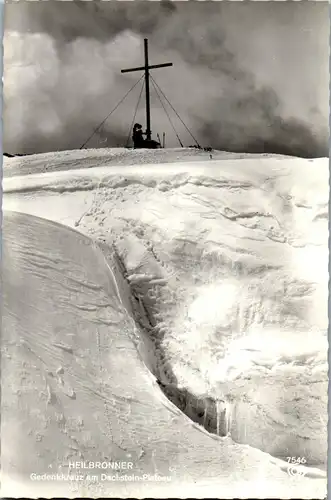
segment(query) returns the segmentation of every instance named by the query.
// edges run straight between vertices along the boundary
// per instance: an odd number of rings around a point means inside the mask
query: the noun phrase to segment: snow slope
[[[52,152],[12,158],[4,157],[4,168],[3,173],[4,177],[9,177],[15,175],[24,175],[34,173],[43,173],[51,171],[57,171],[71,169],[92,168],[100,165],[109,166],[119,166],[124,167],[139,164],[149,164],[153,165],[161,163],[172,163],[180,161],[205,161],[210,158],[210,153],[214,159],[227,159],[260,158],[264,155],[234,153],[214,150],[211,153],[206,151],[193,148],[182,148],[147,150],[142,149],[130,150],[123,148],[102,149],[84,149],[75,151],[73,155],[72,151]],[[286,157],[278,156],[280,158],[288,158]]]
[[[170,490],[187,496],[194,483],[191,496],[214,496],[221,486],[223,496],[294,496],[319,498],[325,495],[325,479],[311,468],[305,477],[295,477],[285,462],[272,457],[304,457],[310,466],[324,468],[326,463],[327,383],[327,235],[328,159],[310,160],[277,157],[210,159],[155,165],[103,166],[100,151],[91,151],[86,155],[101,166],[78,170],[80,152],[52,154],[57,166],[49,173],[40,174],[42,159],[30,157],[6,160],[8,178],[4,179],[4,209],[31,214],[4,213],[4,378],[12,381],[3,396],[3,436],[4,489],[13,477],[37,496],[47,484],[28,481],[29,472],[53,470],[73,457],[86,460],[127,459],[130,452],[136,473],[157,473],[173,477],[169,484],[154,481],[144,485],[105,482],[88,486],[78,483],[79,493],[118,496],[169,496]],[[10,438],[35,450],[33,462],[8,443]],[[59,170],[62,156],[70,167],[69,157],[76,170]],[[14,167],[18,162],[30,175],[18,176]],[[79,229],[73,230],[32,216],[39,216]],[[55,484],[67,496],[68,484]],[[35,408],[32,418],[28,416],[27,405]],[[144,161],[150,152],[141,152]]]

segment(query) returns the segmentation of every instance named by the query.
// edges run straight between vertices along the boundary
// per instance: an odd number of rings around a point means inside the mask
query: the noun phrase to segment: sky
[[[329,77],[329,19],[328,2],[198,2],[137,1],[72,2],[18,2],[5,5],[4,66],[4,151],[10,153],[33,153],[80,148],[96,128],[141,76],[137,73],[121,74],[121,69],[143,64],[143,38],[149,38],[150,63],[173,62],[173,67],[153,70],[153,77],[200,145],[233,151],[280,153],[311,157],[328,155]],[[85,147],[123,146],[127,143],[141,87],[140,83]],[[179,146],[178,139],[151,84],[152,136],[165,132],[167,147]],[[182,143],[188,146],[195,142],[167,104],[163,101]],[[135,120],[146,127],[143,94]]]

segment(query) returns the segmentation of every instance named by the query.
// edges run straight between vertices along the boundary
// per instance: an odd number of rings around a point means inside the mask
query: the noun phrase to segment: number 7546
[[[287,457],[287,462],[293,464],[305,464],[307,461],[305,457]]]

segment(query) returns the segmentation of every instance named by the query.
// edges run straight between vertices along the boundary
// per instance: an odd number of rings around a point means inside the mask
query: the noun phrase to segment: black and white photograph
[[[278,498],[325,499],[327,490],[328,358],[329,46],[330,26],[328,1],[318,1],[24,0],[8,1],[1,6],[3,17],[2,192],[1,497],[172,498]]]

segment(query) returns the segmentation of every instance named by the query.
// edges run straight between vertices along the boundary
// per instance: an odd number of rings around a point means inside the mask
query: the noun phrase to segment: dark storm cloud
[[[234,151],[274,152],[307,156],[327,155],[328,131],[328,4],[323,2],[170,2],[166,0],[161,2],[28,2],[6,5],[5,24],[5,146],[9,151],[25,152],[78,148],[137,79],[137,74],[121,75],[119,69],[142,64],[142,37],[149,36],[151,62],[174,61],[174,68],[155,71],[153,75],[198,139],[201,144]],[[102,146],[107,135],[108,146],[126,143],[128,130],[137,98],[137,93],[126,102],[113,119],[108,121],[89,146]],[[171,138],[171,129],[154,94],[152,98],[154,131],[167,130],[168,146],[175,145]],[[178,126],[186,144],[192,144],[192,139]],[[144,121],[143,109],[137,117]]]
[[[155,4],[148,2],[136,0],[135,2],[105,1],[67,1],[63,3],[57,1],[44,3],[28,2],[14,3],[6,5],[5,21],[7,30],[16,30],[22,32],[39,33],[44,32],[58,40],[69,42],[78,37],[91,38],[105,41],[126,29],[146,35],[152,33],[165,18],[176,11],[175,4],[167,0],[163,0]]]

